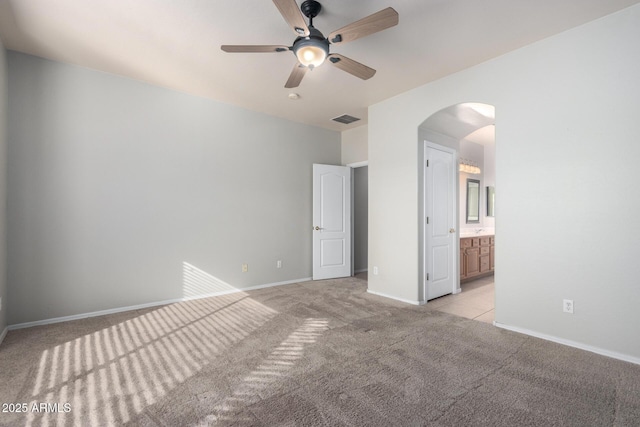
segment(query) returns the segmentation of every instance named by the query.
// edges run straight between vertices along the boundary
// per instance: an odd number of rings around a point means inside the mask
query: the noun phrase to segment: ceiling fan
[[[330,44],[335,45],[352,41],[397,25],[399,20],[398,14],[393,8],[389,7],[350,24],[331,33],[327,38],[313,26],[313,18],[320,13],[322,6],[317,0],[304,0],[299,9],[295,0],[273,0],[285,20],[298,36],[292,46],[276,45],[222,45],[221,50],[230,53],[256,53],[292,51],[296,56],[298,61],[294,67],[284,88],[293,88],[298,87],[307,71],[321,65],[327,59],[338,68],[364,80],[371,78],[377,71],[342,55],[328,52]],[[303,13],[309,20],[309,25],[305,23]]]

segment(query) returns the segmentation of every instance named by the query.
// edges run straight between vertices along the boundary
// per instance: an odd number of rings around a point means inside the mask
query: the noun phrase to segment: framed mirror
[[[479,223],[479,212],[480,190],[480,181],[475,179],[467,179],[467,183],[466,214],[466,223]]]
[[[487,186],[486,189],[487,211],[487,217],[493,217],[495,216],[494,212],[495,204],[495,188],[492,186]]]

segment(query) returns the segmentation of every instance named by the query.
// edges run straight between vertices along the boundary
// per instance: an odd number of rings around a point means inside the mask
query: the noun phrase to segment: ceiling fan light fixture
[[[314,38],[304,38],[295,43],[293,49],[296,56],[301,65],[311,68],[317,67],[323,63],[328,55],[329,48],[327,40],[318,40]]]

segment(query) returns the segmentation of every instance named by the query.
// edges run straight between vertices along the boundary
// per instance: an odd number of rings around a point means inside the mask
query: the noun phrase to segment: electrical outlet
[[[278,268],[282,268],[282,262],[281,260],[277,260],[276,267]]]
[[[244,273],[248,272],[248,264],[244,263],[246,264],[242,264],[242,272]]]
[[[373,273],[374,275],[378,275],[378,268],[379,267],[375,266],[373,268]]]
[[[573,300],[568,299],[564,299],[563,302],[563,311],[566,313],[574,314],[574,304]]]

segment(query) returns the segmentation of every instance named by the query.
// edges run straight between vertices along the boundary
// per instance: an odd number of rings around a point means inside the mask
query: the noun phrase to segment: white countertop
[[[476,229],[461,229],[460,232],[460,238],[474,237],[487,236],[494,235],[496,231],[492,228],[488,228],[486,229],[482,229],[478,232],[474,231]]]

